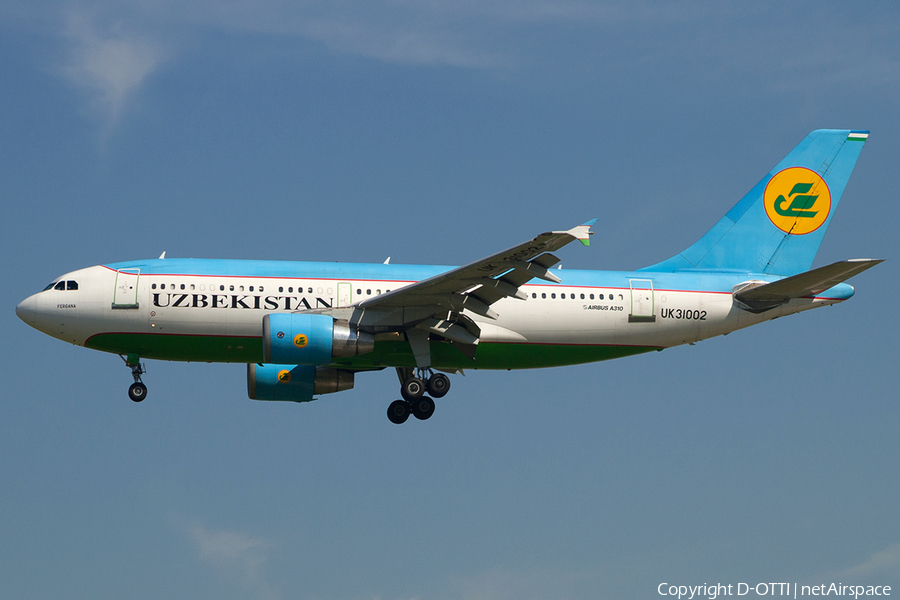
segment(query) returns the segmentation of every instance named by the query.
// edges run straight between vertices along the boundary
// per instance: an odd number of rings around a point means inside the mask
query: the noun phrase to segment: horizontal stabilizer
[[[882,262],[882,259],[852,259],[831,264],[770,283],[765,283],[758,285],[750,284],[739,288],[734,294],[734,299],[747,310],[757,313],[774,308],[794,298],[810,297],[837,285],[854,276]]]

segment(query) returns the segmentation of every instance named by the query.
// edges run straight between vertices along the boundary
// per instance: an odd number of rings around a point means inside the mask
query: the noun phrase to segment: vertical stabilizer
[[[796,147],[697,242],[676,256],[641,270],[669,272],[686,269],[723,269],[787,275],[799,273],[810,268],[869,132],[850,130],[815,130]]]

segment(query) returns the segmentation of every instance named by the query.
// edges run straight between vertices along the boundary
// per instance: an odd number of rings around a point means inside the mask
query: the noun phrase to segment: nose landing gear
[[[128,395],[131,400],[136,403],[143,401],[147,394],[147,387],[141,380],[141,376],[146,372],[142,363],[140,363],[140,358],[136,355],[129,355],[126,357],[119,355],[131,369],[134,382],[128,389]]]
[[[417,373],[411,368],[396,368],[401,382],[401,391],[402,400],[396,400],[389,405],[387,412],[388,418],[392,423],[399,424],[405,423],[410,414],[421,420],[426,420],[432,416],[435,410],[435,404],[433,399],[425,394],[426,392],[437,398],[443,397],[450,389],[450,380],[445,374],[435,373],[430,369],[416,369]]]

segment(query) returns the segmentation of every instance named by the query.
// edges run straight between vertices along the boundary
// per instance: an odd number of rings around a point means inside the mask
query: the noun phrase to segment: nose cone
[[[37,301],[35,296],[30,296],[21,302],[16,308],[16,313],[18,317],[30,326],[34,327],[35,325],[37,313]]]

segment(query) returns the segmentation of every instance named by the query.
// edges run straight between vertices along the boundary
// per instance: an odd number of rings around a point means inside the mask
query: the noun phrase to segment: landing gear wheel
[[[426,386],[428,393],[436,398],[440,398],[447,394],[450,388],[450,379],[445,375],[440,373],[436,373],[429,378],[426,383]]]
[[[147,394],[147,387],[141,382],[134,382],[129,388],[128,393],[129,397],[132,401],[137,403],[143,401]]]
[[[424,396],[416,401],[412,402],[412,412],[415,417],[420,420],[426,420],[433,415],[435,408],[435,403],[429,396]]]
[[[412,377],[404,381],[401,385],[401,396],[409,402],[414,402],[423,396],[426,390],[424,380],[414,377]]]
[[[387,415],[390,421],[395,424],[402,424],[408,419],[410,412],[410,406],[406,401],[400,400],[396,400],[390,404],[387,411]]]

